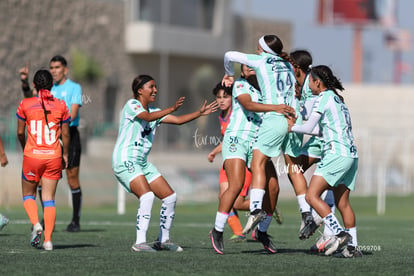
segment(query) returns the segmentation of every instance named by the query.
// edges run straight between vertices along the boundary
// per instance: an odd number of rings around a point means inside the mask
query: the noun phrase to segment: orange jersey
[[[222,136],[224,136],[225,131],[229,123],[229,119],[232,111],[232,109],[229,114],[227,119],[225,119],[223,115],[224,115],[222,111],[219,116],[220,128]]]
[[[45,112],[38,97],[29,98],[23,99],[18,108],[16,114],[19,120],[25,121],[28,135],[24,151],[24,155],[32,158],[45,159],[57,158],[62,156],[62,149],[59,141],[60,131],[60,124],[70,122],[70,115],[67,107],[64,101],[54,98],[44,102],[46,110],[48,124],[46,123],[45,116]]]

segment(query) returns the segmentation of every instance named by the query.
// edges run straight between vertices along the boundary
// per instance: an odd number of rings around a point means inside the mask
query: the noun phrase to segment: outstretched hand
[[[297,118],[298,117],[291,116],[287,116],[288,127],[288,131],[291,132],[292,127],[295,125]]]
[[[224,76],[222,80],[222,85],[227,86],[225,87],[230,87],[234,82],[234,78],[233,76],[225,75]]]
[[[207,101],[205,100],[204,104],[202,106],[199,111],[201,116],[208,115],[213,112],[217,111],[218,107],[218,104],[216,100],[207,105]]]
[[[183,105],[185,98],[186,97],[180,97],[176,102],[174,106],[173,107],[174,111],[175,111],[180,107]]]

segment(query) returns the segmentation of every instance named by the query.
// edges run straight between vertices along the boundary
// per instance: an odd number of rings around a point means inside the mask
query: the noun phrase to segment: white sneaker
[[[43,230],[43,229],[40,223],[37,223],[37,224],[33,226],[33,230],[32,232],[30,245],[36,248],[37,248],[40,243],[41,238]]]
[[[0,231],[8,224],[9,220],[7,217],[1,214],[0,215]]]
[[[325,249],[325,255],[329,256],[336,252],[337,251],[342,251],[352,239],[352,236],[344,231],[341,231],[340,233],[336,235],[331,237],[324,247]]]
[[[51,241],[46,241],[48,242],[44,242],[42,247],[43,247],[44,250],[48,251],[52,251],[53,249],[53,245]]]
[[[243,230],[242,229],[242,234],[245,235],[247,234],[255,228],[260,222],[266,218],[267,214],[264,210],[260,209],[255,209],[255,210],[251,212],[249,216],[245,226]]]
[[[153,247],[146,243],[139,243],[141,244],[136,244],[132,245],[131,249],[136,252],[156,252],[156,250],[152,248]]]

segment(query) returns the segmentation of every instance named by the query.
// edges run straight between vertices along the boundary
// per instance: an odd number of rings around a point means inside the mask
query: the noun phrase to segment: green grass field
[[[376,198],[352,198],[352,204],[356,212],[359,244],[364,250],[364,258],[352,259],[340,259],[309,254],[308,250],[315,240],[317,235],[306,241],[300,241],[297,237],[300,220],[295,200],[281,200],[278,205],[283,214],[284,222],[281,226],[273,222],[269,230],[278,249],[278,253],[273,255],[266,254],[261,244],[250,240],[238,244],[225,242],[225,255],[218,255],[212,248],[207,234],[214,223],[217,203],[203,204],[178,205],[171,238],[184,248],[184,252],[159,252],[153,253],[131,252],[130,248],[135,240],[135,224],[136,206],[128,205],[126,215],[121,216],[117,215],[114,207],[84,208],[81,221],[82,231],[78,233],[63,232],[72,215],[68,208],[58,207],[57,223],[53,238],[55,250],[50,252],[31,248],[29,244],[30,225],[22,206],[8,210],[0,209],[0,212],[8,216],[12,221],[0,232],[0,275],[272,275],[276,274],[291,275],[414,275],[414,221],[413,208],[414,197],[387,197],[387,213],[381,217],[375,214]],[[155,239],[158,233],[158,221],[159,203],[154,205],[152,221],[147,237],[150,242]],[[225,238],[231,237],[231,231],[226,227]],[[245,213],[239,213],[243,223],[247,220]]]

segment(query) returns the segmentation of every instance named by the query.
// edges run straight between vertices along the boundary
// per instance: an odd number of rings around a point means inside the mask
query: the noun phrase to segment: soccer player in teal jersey
[[[154,79],[147,75],[139,75],[133,80],[132,87],[134,98],[129,100],[125,105],[122,112],[117,140],[113,151],[112,162],[113,171],[116,177],[125,190],[139,198],[140,205],[137,212],[136,223],[136,240],[131,250],[149,252],[158,250],[183,251],[182,247],[170,242],[170,230],[175,214],[176,194],[154,165],[147,161],[147,157],[152,147],[156,129],[161,123],[178,124],[184,124],[202,116],[207,115],[217,110],[217,101],[207,105],[205,101],[201,108],[195,112],[179,116],[170,115],[184,103],[184,97],[179,98],[174,106],[165,109],[153,108],[148,105],[154,102],[158,92]],[[157,241],[152,246],[146,242],[146,235],[150,220],[153,203],[155,196],[161,199],[162,203],[160,214],[160,231]]]
[[[349,194],[355,187],[358,165],[358,156],[353,136],[351,120],[348,109],[344,103],[343,98],[336,91],[344,89],[341,83],[333,74],[330,68],[324,65],[320,65],[312,68],[310,73],[309,86],[313,94],[318,95],[308,121],[302,125],[294,125],[294,119],[289,119],[289,129],[294,132],[312,134],[317,134],[314,130],[316,125],[319,125],[323,140],[322,158],[317,167],[311,180],[306,196],[306,200],[322,218],[324,223],[335,235],[320,246],[325,249],[325,255],[330,255],[336,252],[335,256],[346,257],[359,257],[363,254],[357,249],[357,235],[355,223],[355,215],[349,201]],[[330,208],[319,196],[327,189],[332,189],[334,193],[337,207],[340,211],[345,228],[343,228]]]
[[[249,167],[253,152],[253,145],[257,139],[257,133],[262,121],[262,114],[259,112],[278,112],[282,114],[294,112],[292,108],[284,104],[278,105],[266,104],[262,104],[261,93],[255,79],[255,71],[243,64],[241,72],[243,76],[234,82],[232,95],[233,99],[233,109],[230,118],[230,122],[225,132],[222,144],[223,163],[229,183],[229,187],[221,196],[217,213],[216,212],[215,227],[209,232],[213,247],[218,254],[224,254],[223,236],[224,228],[230,211],[233,206],[236,199],[242,188],[245,178],[245,165]],[[262,243],[267,251],[274,254],[276,251],[266,232],[269,225],[268,214],[270,214],[270,222],[276,204],[279,188],[274,167],[272,162],[268,162],[267,169],[269,181],[268,189],[270,194],[268,198],[266,209],[267,213],[263,217],[266,221],[267,225],[263,225],[259,234],[262,234],[258,238]]]
[[[226,85],[230,85],[234,80],[233,76],[234,72],[233,63],[238,62],[249,66],[256,71],[259,86],[262,93],[263,104],[274,104],[274,105],[291,103],[294,96],[294,92],[295,78],[292,66],[290,62],[290,58],[287,53],[283,52],[283,42],[275,35],[265,35],[259,39],[257,50],[257,54],[246,54],[234,51],[226,52],[224,58],[225,75],[223,81]],[[266,180],[266,165],[270,158],[279,156],[281,152],[281,146],[288,132],[288,127],[285,115],[277,112],[265,112],[262,123],[258,132],[258,138],[254,145],[251,164],[252,176],[252,186],[250,198],[250,215],[243,232],[245,234],[249,232],[266,216],[266,212],[262,210],[263,198],[265,194]]]

